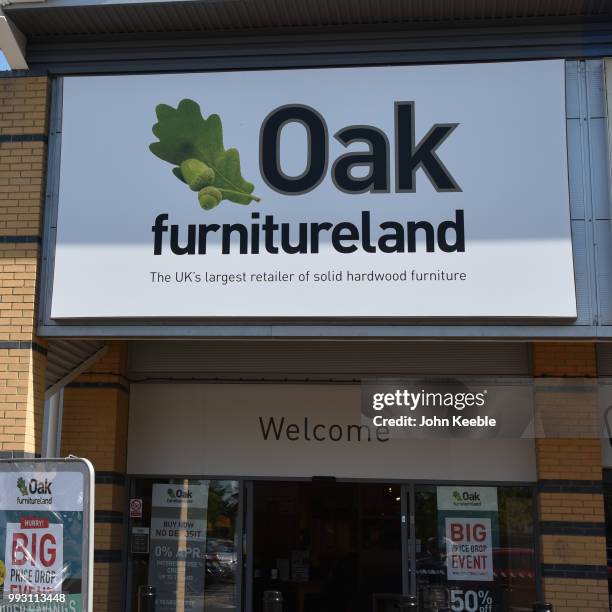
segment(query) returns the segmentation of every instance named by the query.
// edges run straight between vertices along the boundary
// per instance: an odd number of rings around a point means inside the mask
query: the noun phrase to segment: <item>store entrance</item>
[[[315,479],[311,481],[290,482],[282,481],[257,481],[253,483],[253,583],[252,597],[254,612],[261,612],[264,590],[277,590],[283,593],[285,612],[371,612],[377,601],[381,603],[380,609],[384,610],[384,600],[390,595],[402,593],[402,517],[401,489],[400,485],[342,482]]]
[[[528,612],[537,598],[533,489],[530,485],[442,485],[357,482],[337,482],[333,479],[314,479],[310,481],[252,481],[247,503],[252,508],[246,525],[251,535],[247,556],[247,611],[263,612],[263,595],[266,590],[281,591],[286,612],[389,612],[396,609],[400,598],[409,594],[416,596],[421,612]]]

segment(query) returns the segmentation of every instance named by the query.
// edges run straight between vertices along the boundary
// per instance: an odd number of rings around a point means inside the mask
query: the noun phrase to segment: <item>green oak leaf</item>
[[[17,486],[22,495],[25,496],[29,495],[29,491],[28,490],[24,479],[20,477],[17,482]]]
[[[149,145],[151,152],[161,159],[174,165],[173,172],[176,177],[186,183],[179,166],[186,160],[196,158],[214,170],[214,180],[211,186],[217,188],[225,199],[245,206],[253,201],[259,202],[260,198],[252,194],[255,186],[241,176],[239,152],[234,148],[224,149],[222,123],[219,115],[213,114],[205,119],[202,114],[199,105],[191,99],[182,99],[176,109],[168,105],[161,104],[156,107],[157,123],[152,127],[153,134],[160,140]]]

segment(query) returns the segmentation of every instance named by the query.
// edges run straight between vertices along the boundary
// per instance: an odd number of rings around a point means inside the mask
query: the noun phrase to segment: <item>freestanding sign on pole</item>
[[[94,468],[88,460],[70,457],[65,459],[0,460],[0,609],[40,612],[51,609],[58,612],[92,612]]]

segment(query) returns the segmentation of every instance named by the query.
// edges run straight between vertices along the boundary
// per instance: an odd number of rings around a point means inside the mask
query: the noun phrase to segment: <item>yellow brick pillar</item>
[[[62,456],[73,454],[91,459],[96,471],[95,557],[94,580],[94,611],[99,612],[115,612],[122,607],[124,581],[122,559],[124,547],[123,534],[125,499],[125,481],[127,446],[128,404],[129,387],[125,377],[127,346],[125,342],[114,342],[109,344],[108,353],[89,370],[67,386],[64,393],[64,407],[62,429]]]
[[[41,444],[46,368],[46,343],[35,336],[36,314],[36,288],[39,269],[48,125],[49,80],[45,77],[28,77],[0,76],[0,457],[30,457],[40,453]]]
[[[546,601],[554,604],[556,612],[609,611],[606,560],[605,521],[603,501],[600,440],[597,436],[596,427],[592,427],[593,437],[583,437],[591,423],[597,423],[597,403],[595,395],[577,381],[575,387],[561,385],[557,390],[548,388],[548,398],[540,402],[536,392],[536,409],[549,414],[557,410],[557,422],[552,424],[563,429],[572,422],[582,437],[570,437],[571,433],[564,432],[560,437],[547,437],[536,440],[537,470],[543,593]],[[593,378],[597,377],[595,345],[591,343],[534,343],[533,348],[533,368],[535,377]]]

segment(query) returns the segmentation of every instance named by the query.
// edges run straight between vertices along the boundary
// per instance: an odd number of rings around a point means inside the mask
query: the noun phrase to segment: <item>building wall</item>
[[[128,385],[125,376],[127,346],[125,342],[110,343],[107,354],[65,388],[61,456],[71,454],[86,457],[93,463],[96,473],[94,559],[94,610],[102,612],[113,612],[122,608],[124,579],[122,566],[124,542],[123,522],[124,518],[126,457],[127,449]]]
[[[46,365],[46,343],[35,335],[36,315],[36,288],[40,265],[40,253],[48,124],[49,79],[45,77],[0,78],[0,373],[0,456],[32,456],[40,451]]]
[[[539,520],[543,589],[544,599],[554,604],[556,612],[577,612],[587,610],[609,611],[605,530],[600,441],[598,437],[582,438],[563,437],[536,439],[536,450],[538,477]],[[533,348],[533,369],[535,378],[556,377],[578,378],[582,377],[595,378],[597,374],[595,345],[591,343],[534,343]],[[586,392],[579,404],[581,414],[572,416],[572,422],[597,417],[598,405]],[[556,398],[562,402],[560,393]]]
[[[34,456],[40,452],[46,368],[47,342],[36,335],[37,283],[39,279],[48,125],[49,78],[44,77],[12,76],[0,78],[0,457]],[[601,459],[599,439],[539,439],[536,444],[543,589],[544,598],[555,604],[557,611],[608,610]],[[107,356],[70,385],[65,394],[62,454],[72,453],[90,458],[96,467],[95,611],[121,610],[124,579],[122,561],[126,544],[123,538],[129,387],[125,377],[126,342],[111,343]],[[597,377],[594,343],[534,343],[533,348],[533,372],[535,377]]]

